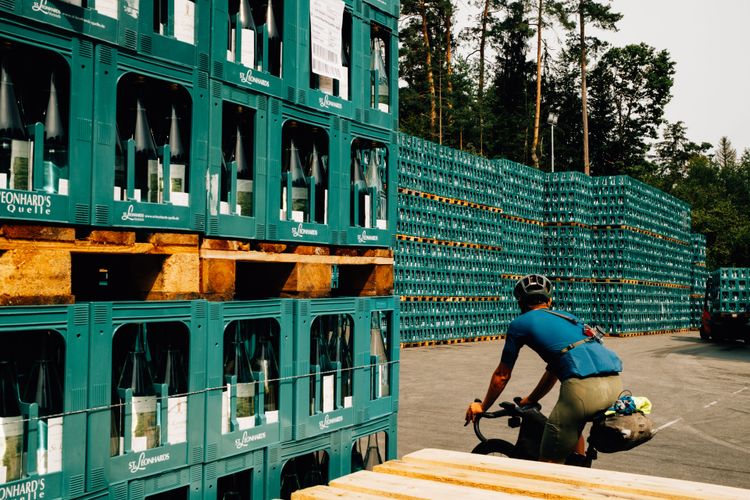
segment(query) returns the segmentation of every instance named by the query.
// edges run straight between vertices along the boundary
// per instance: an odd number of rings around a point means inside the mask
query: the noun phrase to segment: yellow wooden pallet
[[[667,499],[690,500],[699,499],[722,500],[750,499],[750,490],[702,483],[595,469],[590,469],[433,449],[425,449],[378,466],[372,471],[362,471],[331,481],[330,486],[318,486],[293,493],[292,499],[303,500],[342,498],[457,499],[509,499],[532,498],[557,499]]]

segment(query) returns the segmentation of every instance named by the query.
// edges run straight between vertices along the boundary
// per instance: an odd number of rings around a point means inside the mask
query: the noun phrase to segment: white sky
[[[612,9],[623,14],[616,33],[601,33],[601,37],[618,46],[644,41],[658,50],[667,49],[676,65],[671,101],[666,108],[666,119],[671,122],[682,121],[686,124],[689,138],[696,142],[708,141],[715,146],[721,136],[728,136],[739,153],[745,148],[750,148],[750,25],[750,0],[613,0]],[[463,25],[467,22],[467,0],[452,0],[458,8],[458,24]],[[548,33],[549,44],[554,44],[555,34]]]

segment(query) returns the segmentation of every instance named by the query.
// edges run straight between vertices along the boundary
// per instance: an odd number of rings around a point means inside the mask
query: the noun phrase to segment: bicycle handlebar
[[[514,403],[505,401],[500,403],[502,409],[492,412],[484,412],[475,414],[475,418],[473,424],[474,431],[476,435],[481,442],[487,441],[487,438],[480,432],[479,423],[482,418],[486,418],[491,419],[509,416],[510,417],[523,415],[526,411],[533,410],[541,410],[541,405],[538,403],[521,407],[517,404],[521,401],[521,397],[514,397]],[[474,402],[480,402],[482,401],[476,400]]]

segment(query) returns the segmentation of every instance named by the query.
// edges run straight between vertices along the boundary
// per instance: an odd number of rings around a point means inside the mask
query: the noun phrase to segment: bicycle
[[[480,442],[472,451],[472,453],[486,455],[494,454],[511,458],[535,461],[539,461],[539,451],[544,428],[547,418],[541,411],[541,407],[539,403],[522,407],[519,404],[522,398],[516,397],[513,402],[500,402],[501,411],[477,413],[473,425],[474,431]],[[508,426],[512,428],[519,428],[519,434],[515,444],[505,440],[496,438],[487,439],[481,432],[479,424],[482,418],[494,419],[503,417],[509,417]],[[584,456],[573,452],[566,461],[566,465],[572,465],[586,467],[591,467],[592,461],[597,459],[597,450],[590,441]]]

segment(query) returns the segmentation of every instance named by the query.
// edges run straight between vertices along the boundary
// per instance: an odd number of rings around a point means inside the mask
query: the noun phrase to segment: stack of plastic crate
[[[719,268],[711,273],[709,282],[711,287],[710,295],[713,301],[711,305],[711,309],[723,313],[739,313],[746,312],[750,306],[750,268]]]
[[[401,314],[402,338],[404,342],[431,342],[501,335],[503,330],[502,319],[494,312],[504,290],[497,277],[504,272],[502,249],[503,239],[500,203],[503,195],[502,173],[491,161],[427,141],[401,134],[399,172],[399,222],[397,240],[395,277],[397,292],[402,297]]]
[[[603,325],[612,333],[683,329],[689,327],[690,319],[689,295],[691,276],[692,248],[690,242],[690,210],[688,205],[654,188],[624,176],[594,178],[594,227],[592,275],[594,282],[594,305],[593,320]]]
[[[706,265],[706,236],[698,233],[691,234],[692,254],[691,285],[690,304],[691,302],[691,328],[697,328],[700,326],[703,304],[708,276]]]
[[[579,172],[561,172],[548,175],[545,194],[545,236],[543,270],[555,284],[554,306],[568,311],[585,320],[589,320],[591,316],[592,284],[591,285],[592,269],[593,234],[591,230],[593,197],[592,192],[592,178]]]
[[[398,0],[242,0],[226,3],[207,0],[47,1],[0,1],[0,150],[0,224],[5,246],[0,252],[0,331],[10,362],[0,362],[3,407],[0,479],[2,498],[118,498],[139,499],[288,498],[292,491],[396,457],[399,327],[398,298],[349,294],[352,268],[374,267],[369,251],[388,261],[395,236],[398,150]],[[282,275],[266,258],[288,243],[316,246],[326,263],[315,262],[328,298],[267,292],[257,274]],[[483,229],[472,213],[451,213],[450,236]],[[348,246],[337,291],[325,283],[341,246]],[[310,264],[308,257],[287,252],[284,266],[298,270]],[[243,263],[205,255],[204,251],[232,252]]]

